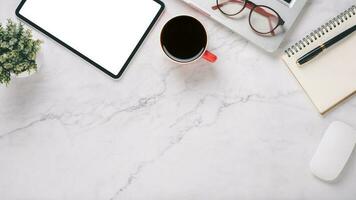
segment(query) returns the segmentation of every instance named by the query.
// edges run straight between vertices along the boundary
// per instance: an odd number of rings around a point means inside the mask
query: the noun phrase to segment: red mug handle
[[[212,63],[216,62],[218,58],[217,56],[209,51],[205,51],[204,55],[203,56],[204,59]]]

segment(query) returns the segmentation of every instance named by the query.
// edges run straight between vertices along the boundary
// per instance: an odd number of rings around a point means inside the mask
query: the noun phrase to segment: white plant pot
[[[33,75],[34,74],[39,70],[39,65],[37,65],[37,70],[26,71],[19,74],[18,75],[14,74],[13,76],[17,78],[26,78]]]
[[[37,55],[36,60],[37,66],[37,70],[26,71],[21,73],[17,75],[16,74],[12,74],[12,77],[19,78],[26,78],[31,76],[37,72],[39,71],[41,65],[39,64],[38,60],[39,60]]]

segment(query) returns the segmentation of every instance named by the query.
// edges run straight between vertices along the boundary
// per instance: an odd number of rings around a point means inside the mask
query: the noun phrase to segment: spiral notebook
[[[326,50],[321,54],[306,64],[298,66],[296,62],[303,55],[349,28],[356,25],[356,7],[354,4],[353,6],[330,20],[325,24],[321,26],[292,46],[285,51],[282,58],[289,68],[292,73],[298,81],[320,113],[324,114],[331,109],[343,101],[355,94],[356,90],[356,32]]]

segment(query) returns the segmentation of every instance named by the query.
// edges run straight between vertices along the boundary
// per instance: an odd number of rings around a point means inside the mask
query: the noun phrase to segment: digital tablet
[[[126,1],[112,0],[22,0],[16,11],[16,15],[25,22],[34,27],[59,43],[81,57],[107,74],[114,78],[119,78],[122,74],[164,9],[164,3],[158,0],[130,0]]]

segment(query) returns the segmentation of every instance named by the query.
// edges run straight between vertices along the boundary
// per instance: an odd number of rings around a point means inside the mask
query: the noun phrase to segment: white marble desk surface
[[[310,174],[309,162],[327,126],[334,120],[340,120],[356,127],[356,98],[352,99],[336,110],[323,117],[319,115],[279,57],[266,54],[230,31],[205,17],[198,14],[182,3],[175,0],[166,0],[167,10],[131,64],[121,80],[114,81],[53,41],[37,34],[45,42],[40,57],[41,70],[31,78],[16,80],[7,88],[2,87],[0,91],[0,200],[7,200],[153,200],[185,200],[290,199],[300,200],[339,199],[356,200],[356,154],[338,181],[330,184],[319,181]],[[178,14],[191,14],[202,20],[210,33],[210,49],[221,57],[215,65],[210,65],[202,61],[190,66],[180,67],[168,61],[159,48],[159,32],[165,21]],[[355,0],[314,0],[309,3],[294,32],[285,43],[285,47],[352,4]],[[15,18],[14,11],[20,0],[0,0],[0,19],[3,23],[8,17]]]

